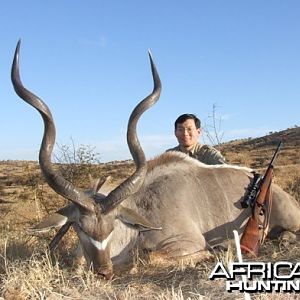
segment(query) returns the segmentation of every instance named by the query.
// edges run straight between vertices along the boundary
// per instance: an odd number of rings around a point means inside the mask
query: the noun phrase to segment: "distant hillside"
[[[266,166],[270,160],[280,140],[284,143],[283,144],[276,160],[276,165],[279,166],[294,164],[300,164],[300,127],[293,128],[290,128],[282,131],[270,133],[271,134],[258,138],[237,140],[222,144],[220,147],[221,152],[223,153],[229,163],[246,165],[253,168],[262,168]]]

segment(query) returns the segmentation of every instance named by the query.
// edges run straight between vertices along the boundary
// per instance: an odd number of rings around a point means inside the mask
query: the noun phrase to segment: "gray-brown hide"
[[[250,215],[250,211],[241,208],[241,201],[253,176],[249,169],[236,166],[222,165],[209,166],[178,152],[167,152],[150,162],[153,166],[146,175],[144,183],[139,192],[125,200],[122,204],[133,209],[156,225],[162,227],[162,231],[145,231],[136,236],[140,248],[163,253],[173,257],[184,256],[205,250],[233,238],[233,229],[241,233],[245,222]],[[285,230],[295,232],[300,229],[300,210],[298,202],[274,183],[273,188],[273,208],[270,223],[270,230],[274,237]],[[125,239],[125,234],[121,231],[115,235],[113,240]],[[113,256],[121,250],[114,246]],[[130,240],[130,233],[128,233],[127,242],[123,246]]]
[[[161,86],[157,71],[150,56],[154,86],[153,92],[134,108],[129,120],[127,134],[128,145],[136,165],[136,172],[107,196],[93,191],[82,192],[55,172],[50,161],[52,149],[55,139],[55,127],[50,111],[43,101],[24,88],[19,77],[19,44],[18,44],[12,69],[12,80],[15,90],[22,99],[37,109],[43,118],[45,126],[44,136],[40,151],[40,163],[41,169],[48,183],[55,191],[71,201],[69,205],[48,218],[36,227],[36,231],[48,230],[53,227],[62,226],[62,232],[59,236],[58,241],[69,226],[73,226],[76,231],[88,265],[107,278],[113,277],[113,268],[112,261],[117,264],[126,261],[135,247],[157,253],[166,257],[178,257],[192,255],[201,257],[210,247],[231,239],[233,228],[241,233],[243,225],[250,214],[250,209],[243,210],[240,203],[253,176],[249,169],[227,165],[207,166],[181,153],[175,152],[165,153],[151,161],[146,162],[143,151],[139,144],[136,132],[136,124],[143,112],[154,104],[159,98]],[[300,229],[300,211],[298,202],[274,184],[273,207],[270,224],[271,233],[276,236],[285,230],[295,232]]]

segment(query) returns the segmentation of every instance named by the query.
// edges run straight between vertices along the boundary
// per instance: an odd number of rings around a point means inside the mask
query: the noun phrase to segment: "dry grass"
[[[28,246],[28,241],[22,238],[17,241],[7,238],[0,253],[0,270],[1,294],[4,299],[110,299],[124,300],[151,299],[159,300],[170,299],[176,300],[191,299],[243,299],[243,295],[235,293],[230,294],[225,291],[225,284],[224,280],[209,281],[208,276],[218,260],[226,264],[231,261],[236,261],[235,251],[231,247],[227,251],[216,253],[211,261],[195,264],[191,262],[168,262],[162,263],[141,261],[136,267],[134,273],[127,273],[110,281],[101,280],[93,273],[80,268],[75,268],[69,265],[62,265],[61,260],[54,265],[47,252],[40,244],[34,243]],[[290,245],[288,249],[278,243],[268,241],[262,248],[259,260],[264,261],[288,260],[295,263],[300,254],[300,245]],[[270,295],[264,294],[262,295],[253,295],[251,299],[283,299],[283,295],[274,294]],[[285,299],[297,299],[289,295],[284,295]]]
[[[208,268],[198,267],[194,266],[174,265],[170,264],[158,267],[159,266],[144,263],[138,269],[135,274],[128,274],[110,281],[105,281],[100,279],[91,272],[69,266],[62,267],[57,263],[53,265],[51,260],[47,251],[39,249],[38,245],[29,251],[25,241],[18,241],[18,244],[11,240],[7,239],[1,252],[1,272],[0,276],[1,284],[1,293],[5,299],[117,299],[203,299],[203,295],[199,285],[201,278],[207,277]]]

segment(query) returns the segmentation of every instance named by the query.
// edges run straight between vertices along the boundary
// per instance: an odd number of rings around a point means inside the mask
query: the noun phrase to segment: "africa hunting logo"
[[[227,269],[222,262],[218,262],[212,271],[209,277],[210,280],[221,279],[226,279],[226,291],[231,292],[236,291],[249,293],[262,292],[270,293],[274,292],[278,293],[282,292],[286,292],[290,293],[295,292],[300,292],[300,263],[294,263],[282,261],[273,263],[269,262],[234,262],[229,264]]]

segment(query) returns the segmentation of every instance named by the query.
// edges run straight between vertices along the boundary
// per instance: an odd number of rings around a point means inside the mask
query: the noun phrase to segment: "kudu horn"
[[[55,125],[50,111],[46,104],[38,97],[24,87],[21,81],[19,71],[19,62],[20,40],[17,45],[12,66],[11,77],[14,88],[17,94],[26,102],[35,108],[39,112],[43,119],[44,123],[44,133],[39,156],[39,161],[41,169],[46,180],[50,187],[59,194],[81,207],[90,211],[94,211],[96,203],[93,199],[78,189],[71,183],[65,179],[54,170],[51,161],[51,156],[55,140]],[[149,53],[154,87],[152,93],[140,102],[133,111],[129,119],[127,130],[127,140],[128,146],[136,166],[136,171],[125,181],[110,193],[105,199],[98,202],[101,212],[106,213],[114,208],[121,202],[129,196],[137,191],[143,183],[145,175],[147,171],[147,166],[145,156],[138,139],[136,131],[137,122],[144,112],[158,101],[161,91],[161,82],[150,52]]]
[[[11,75],[11,79],[15,90],[19,97],[32,106],[39,112],[43,119],[44,125],[44,133],[39,154],[39,161],[42,172],[47,182],[52,189],[62,196],[88,210],[94,210],[94,203],[81,191],[75,188],[73,184],[66,180],[54,170],[51,161],[51,156],[55,140],[56,131],[54,122],[50,111],[46,104],[38,97],[24,87],[21,81],[19,71],[19,54],[21,41],[18,41],[13,61]]]
[[[115,189],[109,193],[109,195],[99,203],[101,208],[101,211],[106,213],[115,207],[130,195],[138,191],[142,184],[147,171],[147,165],[145,156],[140,144],[137,136],[136,129],[137,123],[140,117],[143,113],[157,102],[160,96],[161,90],[161,82],[152,57],[152,56],[149,50],[149,55],[154,86],[152,93],[142,100],[135,108],[132,112],[130,116],[127,128],[127,140],[128,146],[136,166],[136,170],[132,176],[130,177]]]

